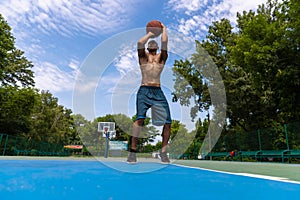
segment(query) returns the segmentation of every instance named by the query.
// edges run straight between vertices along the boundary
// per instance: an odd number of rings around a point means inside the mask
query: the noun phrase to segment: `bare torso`
[[[152,54],[147,53],[145,59],[140,59],[140,67],[142,75],[142,85],[156,86],[160,86],[160,76],[162,71],[164,67],[164,62],[160,62],[159,63],[161,54],[152,55]]]

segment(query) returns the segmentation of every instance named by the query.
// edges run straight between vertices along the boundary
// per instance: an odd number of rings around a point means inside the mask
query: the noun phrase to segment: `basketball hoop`
[[[101,133],[102,133],[102,137],[106,138],[108,133],[110,135],[108,136],[111,140],[111,138],[115,138],[116,137],[115,128],[115,122],[98,122],[98,132]]]
[[[115,131],[115,123],[113,122],[98,122],[98,132],[102,133],[102,137],[106,138],[106,142],[104,156],[106,158],[108,157],[109,145],[109,141],[110,139],[115,137],[116,136]]]

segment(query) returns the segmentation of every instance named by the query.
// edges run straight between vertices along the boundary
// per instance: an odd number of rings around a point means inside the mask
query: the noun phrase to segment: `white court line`
[[[223,171],[208,169],[207,168],[195,167],[183,165],[177,164],[171,164],[173,165],[181,167],[196,169],[199,169],[207,171],[222,173],[227,174],[233,175],[244,176],[248,177],[264,179],[269,180],[283,182],[297,184],[299,184],[300,186],[300,182],[291,180],[287,179],[289,178],[278,177],[272,176],[262,175],[247,173],[236,173]]]

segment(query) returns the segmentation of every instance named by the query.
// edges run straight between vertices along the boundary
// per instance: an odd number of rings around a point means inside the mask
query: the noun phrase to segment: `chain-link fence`
[[[289,161],[292,159],[296,160],[300,158],[300,122],[294,122],[296,123],[285,124],[283,125],[277,124],[272,127],[266,128],[262,128],[257,130],[246,132],[230,131],[225,134],[221,135],[218,142],[215,146],[212,152],[209,153],[206,158],[214,159],[228,160],[244,160],[251,161],[255,160],[266,161]]]
[[[70,150],[66,149],[62,143],[52,143],[37,141],[29,139],[22,137],[18,137],[5,134],[0,134],[0,154],[3,156],[57,156],[67,156],[71,154]]]

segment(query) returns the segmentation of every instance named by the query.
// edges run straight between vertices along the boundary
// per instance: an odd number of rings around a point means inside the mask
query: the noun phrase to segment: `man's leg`
[[[127,161],[127,163],[132,164],[136,163],[137,162],[136,155],[136,150],[138,137],[140,133],[142,125],[143,125],[144,119],[140,119],[136,121],[135,121],[133,125],[133,129],[131,141],[131,146],[129,151],[130,151]]]
[[[169,141],[171,130],[171,124],[165,124],[163,128],[162,135],[162,150],[160,151],[165,152],[166,152],[166,149]]]
[[[138,119],[140,120],[136,120],[133,125],[132,137],[131,142],[131,149],[136,151],[136,148],[139,134],[140,134],[141,129],[142,125],[143,127],[144,119]]]
[[[167,149],[166,151],[168,144],[168,142],[170,137],[171,129],[171,124],[165,124],[163,128],[162,135],[162,148],[160,153],[161,161],[163,164],[167,164],[171,162],[170,161],[167,154]]]
[[[170,138],[171,130],[171,124],[165,124],[163,128],[162,135],[162,146],[161,150],[162,152],[166,152],[167,150],[168,143]]]

